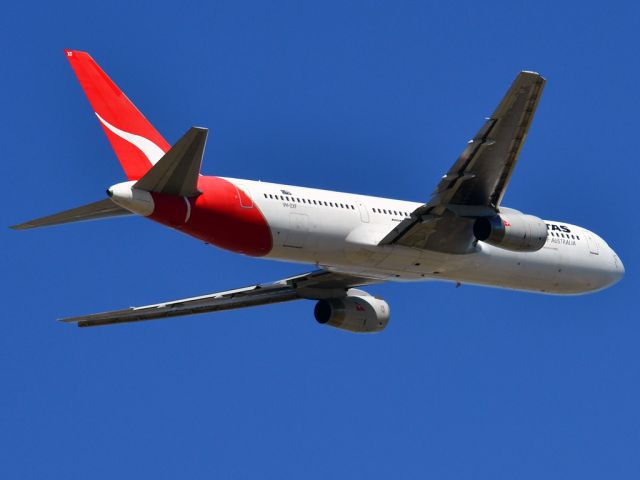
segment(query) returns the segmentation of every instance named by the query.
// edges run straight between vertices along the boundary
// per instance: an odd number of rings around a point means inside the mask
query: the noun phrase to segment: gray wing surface
[[[473,139],[469,141],[463,152],[437,186],[428,203],[415,210],[412,215],[394,228],[379,244],[385,245],[395,244],[450,253],[466,253],[471,250],[473,241],[472,227],[475,218],[495,215],[498,211],[544,87],[545,79],[538,73],[523,71],[516,78],[501,102]]]
[[[333,298],[345,296],[348,290],[353,287],[381,282],[376,279],[354,276],[322,270],[311,272],[271,283],[254,285],[248,287],[150,305],[62,319],[62,322],[75,323],[80,327],[87,327],[167,318],[243,308],[285,302],[301,299],[312,299]]]
[[[96,202],[69,210],[40,218],[9,227],[15,230],[22,230],[52,226],[82,221],[86,221],[102,219],[120,216],[132,215],[132,213],[117,205],[107,198],[107,199]]]

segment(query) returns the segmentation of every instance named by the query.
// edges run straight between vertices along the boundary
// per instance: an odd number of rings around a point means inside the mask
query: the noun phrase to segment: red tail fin
[[[86,52],[70,50],[65,50],[68,59],[126,174],[129,180],[139,180],[171,147],[135,106]]]

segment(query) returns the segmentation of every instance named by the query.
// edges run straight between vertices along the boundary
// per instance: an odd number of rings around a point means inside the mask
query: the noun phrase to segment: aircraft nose
[[[615,252],[615,251],[611,250],[611,255],[612,253],[614,267],[613,276],[613,280],[612,284],[616,283],[622,279],[625,273],[625,269],[623,264],[621,260]]]
[[[614,258],[614,262],[616,266],[616,268],[619,273],[621,277],[624,276],[625,270],[624,266],[622,262],[616,253],[614,252],[613,254]]]

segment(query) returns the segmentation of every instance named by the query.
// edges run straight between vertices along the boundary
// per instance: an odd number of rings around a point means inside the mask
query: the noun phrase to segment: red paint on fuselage
[[[217,177],[201,176],[198,182],[198,189],[203,193],[197,197],[188,199],[191,208],[189,213],[185,198],[153,193],[155,208],[153,214],[149,218],[224,249],[252,256],[264,256],[272,250],[272,239],[271,232],[265,217],[242,189],[228,181]]]

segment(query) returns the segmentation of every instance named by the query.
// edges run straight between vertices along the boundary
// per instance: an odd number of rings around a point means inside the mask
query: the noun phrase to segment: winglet
[[[133,187],[148,191],[172,195],[189,197],[199,195],[197,184],[208,133],[208,129],[199,127],[191,127],[183,136]]]

